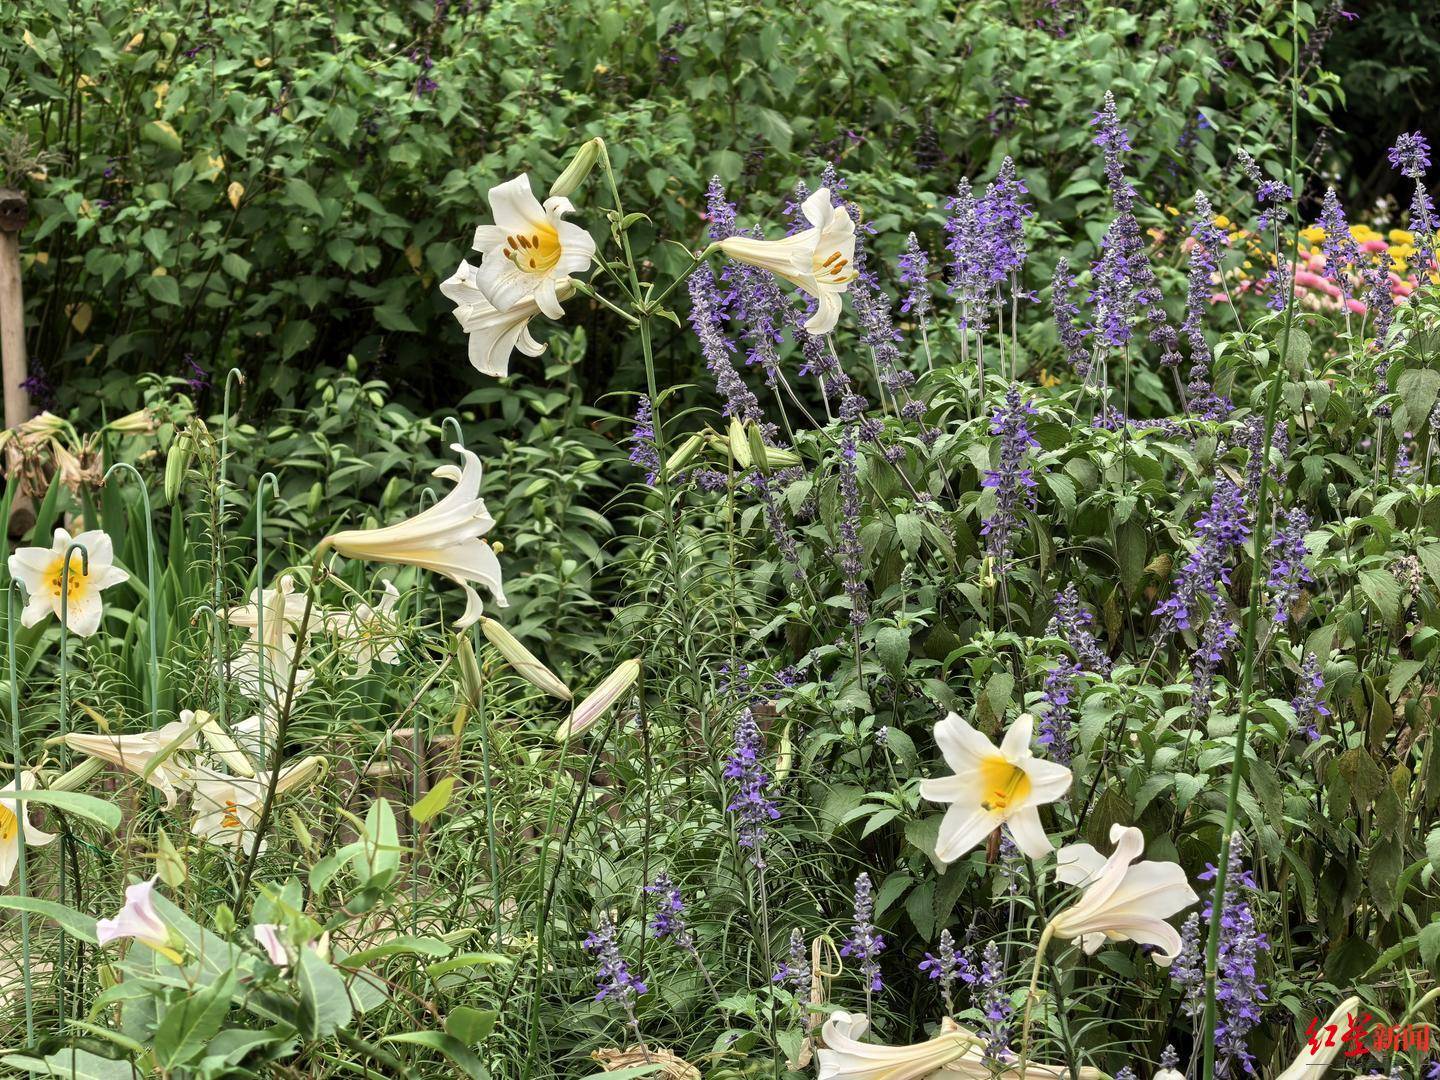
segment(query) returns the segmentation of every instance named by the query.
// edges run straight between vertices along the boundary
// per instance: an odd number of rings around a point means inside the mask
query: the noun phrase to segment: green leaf
[[[881,662],[892,677],[899,677],[904,670],[910,649],[910,629],[902,627],[886,626],[879,629],[875,638],[876,651]]]
[[[38,789],[7,793],[7,798],[40,803],[94,822],[113,832],[121,823],[121,811],[114,803],[77,792]]]
[[[1380,612],[1387,625],[1392,624],[1398,615],[1402,598],[1402,590],[1397,580],[1388,570],[1373,568],[1359,571],[1358,578],[1360,587],[1366,596]]]
[[[344,961],[345,967],[360,967],[372,960],[399,954],[439,957],[447,956],[453,951],[453,947],[436,938],[405,935],[347,956]]]
[[[178,306],[182,303],[179,284],[174,278],[168,275],[157,275],[153,274],[141,278],[142,287],[155,299],[162,303]]]
[[[1425,964],[1435,970],[1437,958],[1440,958],[1440,920],[1430,922],[1418,934],[1420,955]]]
[[[294,975],[304,1010],[298,1022],[302,1034],[311,1040],[325,1038],[349,1024],[353,1017],[353,1010],[347,987],[340,973],[309,947],[303,947]]]
[[[490,1035],[498,1018],[498,1010],[482,1010],[467,1006],[458,1006],[451,1009],[445,1020],[445,1030],[464,1044],[472,1046],[477,1045]]]
[[[154,1050],[158,1063],[167,1071],[173,1070],[195,1058],[219,1031],[229,1010],[236,983],[236,974],[232,968],[213,983],[178,1002],[172,1002],[166,1006],[154,1038]]]
[[[411,819],[417,823],[424,824],[430,821],[447,807],[451,799],[455,783],[455,776],[446,776],[437,782],[426,795],[411,807]]]
[[[439,978],[454,971],[476,966],[513,966],[514,959],[503,954],[483,952],[465,953],[427,966],[426,971],[431,978]]]
[[[386,1037],[385,1042],[398,1042],[422,1046],[438,1051],[458,1066],[473,1080],[488,1080],[489,1074],[472,1050],[453,1036],[439,1032],[422,1031],[398,1034]],[[605,1074],[611,1076],[618,1074]]]
[[[285,187],[285,193],[291,203],[298,207],[307,211],[317,217],[323,217],[323,210],[318,197],[312,186],[302,178],[296,177],[287,181]]]
[[[222,258],[221,263],[222,269],[233,278],[242,283],[247,281],[252,271],[252,264],[235,252],[227,252]]]
[[[43,915],[55,922],[70,936],[78,940],[94,945],[98,944],[96,933],[96,919],[59,903],[33,897],[8,896],[0,896],[0,907]]]
[[[142,139],[162,148],[177,153],[182,152],[182,141],[175,128],[168,122],[161,120],[154,120],[143,125],[140,132]]]
[[[5,1065],[49,1077],[64,1078],[68,1080],[132,1080],[138,1074],[135,1067],[127,1060],[106,1058],[82,1049],[67,1048],[52,1054],[42,1060],[24,1055],[11,1055],[1,1059]]]
[[[374,889],[385,889],[398,871],[400,863],[400,852],[397,827],[393,811],[387,800],[380,798],[372,804],[365,821],[365,835],[362,841],[369,872],[365,886]]]
[[[350,106],[342,103],[336,103],[330,107],[326,118],[328,125],[342,145],[349,145],[358,121],[358,115],[356,110]]]

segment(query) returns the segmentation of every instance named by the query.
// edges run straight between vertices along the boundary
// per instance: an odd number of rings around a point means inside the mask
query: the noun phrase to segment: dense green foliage
[[[1213,148],[1217,129],[1260,153],[1283,132],[1289,10],[1266,3],[1165,3],[1132,10],[1096,3],[816,3],[798,23],[787,4],[485,3],[331,5],[316,3],[207,4],[170,0],[146,6],[33,0],[0,11],[0,114],[10,134],[53,156],[46,179],[13,178],[30,193],[34,223],[26,232],[30,356],[62,406],[84,421],[102,404],[114,415],[139,406],[138,391],[110,373],[219,376],[239,365],[269,402],[303,403],[310,388],[301,371],[353,355],[417,409],[447,407],[473,385],[464,367],[434,360],[456,354],[459,337],[435,286],[463,256],[486,189],[524,167],[553,176],[567,151],[587,136],[604,135],[635,186],[631,202],[653,222],[634,229],[635,245],[671,273],[681,257],[654,237],[692,244],[701,232],[698,197],[712,173],[770,200],[821,162],[840,159],[882,234],[937,227],[944,198],[960,175],[990,174],[1004,152],[1015,156],[1046,219],[1064,229],[1100,204],[1088,126],[1098,93],[1108,88],[1130,101],[1142,155],[1135,168],[1160,205],[1229,186]],[[589,346],[577,369],[589,401],[613,386],[632,387],[638,358],[609,316],[594,306],[581,320]],[[664,368],[682,382],[695,371],[695,349],[679,334],[658,346]],[[1323,115],[1332,93],[1316,84],[1309,103]]]

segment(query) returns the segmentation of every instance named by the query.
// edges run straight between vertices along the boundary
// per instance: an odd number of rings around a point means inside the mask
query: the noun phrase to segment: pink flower
[[[252,932],[255,939],[265,951],[270,962],[276,966],[283,967],[289,966],[290,962],[289,954],[280,937],[279,928],[276,924],[255,924],[252,928]]]
[[[96,936],[100,946],[125,938],[137,939],[155,950],[170,953],[168,946],[169,930],[154,907],[153,893],[156,877],[127,887],[125,903],[113,919],[99,919],[96,924]]]

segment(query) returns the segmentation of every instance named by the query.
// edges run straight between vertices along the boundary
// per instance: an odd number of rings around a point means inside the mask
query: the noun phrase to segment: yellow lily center
[[[843,286],[856,278],[859,274],[838,249],[822,256],[822,252],[816,252],[813,262],[814,275],[819,282],[835,286]]]
[[[0,803],[0,844],[7,844],[15,840],[18,834],[19,824],[16,814],[6,805]]]
[[[980,766],[980,776],[982,787],[981,807],[990,811],[1006,812],[1031,793],[1031,782],[1026,772],[1003,757],[998,755],[984,759]]]
[[[45,585],[58,602],[68,588],[68,600],[76,600],[84,593],[88,576],[84,571],[83,560],[79,552],[71,554],[67,587],[65,569],[65,557],[57,554],[45,571]]]
[[[237,813],[238,807],[236,801],[227,801],[225,804],[225,811],[222,816],[221,821],[222,826],[226,828],[241,828],[242,824]]]
[[[533,225],[529,232],[508,235],[503,250],[503,256],[513,262],[522,272],[541,275],[549,273],[558,263],[561,253],[558,231],[548,224]]]

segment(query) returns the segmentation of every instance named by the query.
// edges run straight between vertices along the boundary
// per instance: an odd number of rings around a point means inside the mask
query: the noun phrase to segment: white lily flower
[[[930,1075],[943,1066],[964,1056],[980,1039],[973,1033],[957,1027],[923,1043],[901,1046],[889,1046],[860,1042],[870,1023],[863,1014],[833,1012],[826,1020],[822,1029],[822,1045],[816,1052],[819,1080],[910,1080]]]
[[[195,815],[191,827],[192,834],[215,846],[234,846],[248,854],[254,843],[255,833],[270,780],[268,771],[262,771],[252,778],[235,776],[197,765],[189,771],[184,784],[192,793],[192,809]],[[276,786],[277,797],[310,781],[323,769],[324,759],[315,754],[281,769]],[[267,844],[262,840],[259,850],[264,851]]]
[[[478,493],[483,472],[479,457],[456,442],[451,447],[464,458],[464,467],[457,477],[455,466],[442,466],[434,475],[455,481],[455,486],[442,500],[413,517],[382,528],[342,531],[326,539],[338,553],[348,558],[421,567],[451,579],[464,590],[468,604],[454,628],[463,629],[475,622],[482,613],[482,602],[471,581],[486,586],[498,606],[509,606],[502,591],[500,562],[491,546],[482,538],[495,524]]]
[[[1360,998],[1353,996],[1343,1000],[1313,1037],[1313,1041],[1307,1039],[1296,1059],[1274,1080],[1320,1080],[1340,1050],[1343,1036],[1351,1027],[1350,1019],[1352,1014],[1357,1012],[1360,1005]]]
[[[169,945],[170,930],[155,909],[153,895],[157,876],[127,887],[124,904],[114,918],[96,920],[96,936],[99,944],[103,946],[114,941],[130,938],[138,940],[157,951],[178,959]]]
[[[541,205],[532,194],[528,175],[524,174],[491,189],[488,196],[495,224],[478,226],[472,247],[483,255],[474,283],[497,312],[508,312],[527,299],[532,299],[540,311],[555,320],[563,317],[559,293],[562,284],[568,284],[569,275],[582,273],[591,265],[597,245],[586,230],[562,219],[575,208],[567,197],[550,197]]]
[[[173,808],[178,796],[177,788],[187,773],[188,763],[183,753],[196,749],[198,743],[193,725],[194,714],[186,709],[180,713],[180,719],[151,731],[118,735],[106,733],[85,734],[71,733],[64,736],[65,745],[73,750],[104,761],[137,775],[143,775],[150,769],[146,781],[164,794],[166,809]],[[162,760],[151,769],[152,762],[162,754]]]
[[[256,714],[231,726],[231,733],[238,748],[254,762],[263,763],[274,740],[276,723],[272,717]]]
[[[252,933],[257,943],[261,945],[271,963],[279,967],[288,967],[291,962],[289,954],[279,934],[279,926],[275,924],[254,924],[252,928]]]
[[[297,629],[302,618],[306,602],[305,593],[295,593],[293,577],[289,574],[282,574],[277,578],[274,589],[252,590],[249,604],[228,609],[224,616],[231,625],[254,630],[260,625],[260,603],[265,605],[264,614],[268,638],[272,621],[282,620]]]
[[[530,321],[542,312],[535,297],[524,298],[505,311],[497,310],[477,285],[478,268],[463,260],[454,274],[440,285],[441,292],[456,305],[454,315],[468,337],[468,353],[471,364],[481,373],[499,378],[507,376],[510,356],[515,349],[531,357],[542,355],[547,345],[532,338],[528,328]],[[567,278],[556,284],[556,299],[562,301],[574,295],[574,284]]]
[[[65,528],[55,528],[52,548],[22,547],[9,556],[8,565],[11,575],[25,586],[27,602],[21,616],[21,624],[28,629],[53,613],[59,618],[62,606],[62,589],[68,592],[66,617],[69,631],[79,636],[89,636],[99,629],[104,611],[100,594],[105,588],[128,581],[129,573],[113,565],[114,556],[111,538],[102,530],[89,530],[72,538]],[[78,550],[69,557],[68,588],[65,582],[65,553],[73,544],[84,545],[88,555],[88,574],[81,554]]]
[[[55,840],[54,836],[39,829],[29,821],[26,801],[14,798],[15,788],[11,786],[0,791],[0,886],[6,886],[10,883],[19,860],[20,828],[24,827],[24,842],[27,848],[44,846]],[[36,786],[33,772],[24,769],[20,774],[18,791],[33,790]]]
[[[1163,1068],[1154,1074],[1153,1080],[1186,1080],[1184,1074],[1176,1070],[1168,1068]]]
[[[795,285],[818,301],[818,308],[803,327],[813,335],[829,333],[837,324],[842,304],[841,297],[858,274],[855,268],[855,224],[847,210],[833,206],[828,188],[821,188],[804,200],[802,210],[811,227],[782,240],[769,241],[740,236],[729,237],[720,242],[721,251],[735,260],[765,269]]]
[[[392,614],[401,594],[392,582],[386,580],[382,582],[384,594],[375,607],[361,602],[354,611],[339,612],[326,618],[327,627],[339,635],[343,647],[356,661],[355,675],[362,678],[368,674],[373,663],[396,664],[400,659],[397,629]]]
[[[1152,957],[1158,965],[1169,966],[1182,948],[1181,936],[1166,920],[1200,900],[1176,862],[1136,861],[1144,850],[1144,837],[1140,829],[1113,824],[1110,835],[1114,850],[1108,859],[1089,844],[1068,845],[1059,851],[1056,880],[1085,888],[1078,901],[1059,912],[1050,923],[1056,938],[1080,943],[1087,954],[1093,954],[1107,941],[1127,940],[1158,947]]]
[[[297,663],[298,644],[295,638],[282,631],[282,625],[277,619],[273,630],[268,618],[265,629],[268,645],[255,637],[247,639],[230,665],[231,678],[247,698],[261,705],[262,709],[277,713],[285,700],[292,667]],[[310,686],[314,673],[311,669],[300,669],[295,674],[295,696],[299,697]]]
[[[1008,824],[1015,843],[1029,858],[1038,859],[1050,854],[1052,847],[1040,821],[1038,807],[1061,799],[1072,784],[1072,772],[1062,765],[1034,757],[1030,748],[1033,720],[1029,714],[1021,714],[1008,730],[999,748],[955,713],[950,713],[935,726],[935,740],[954,775],[921,781],[921,796],[931,801],[952,804],[941,822],[935,855],[940,862],[951,862],[973,849],[1002,824]]]

